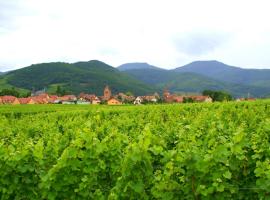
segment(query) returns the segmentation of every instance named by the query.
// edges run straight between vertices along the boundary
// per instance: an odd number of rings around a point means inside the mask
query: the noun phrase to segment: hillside
[[[245,69],[238,67],[230,66],[220,62],[216,61],[196,61],[181,67],[179,67],[173,70],[174,71],[183,73],[184,72],[189,72],[204,75],[217,80],[232,83],[243,84],[248,85],[265,87],[265,86],[269,87],[270,85],[270,69]]]
[[[164,70],[162,69],[152,65],[150,65],[147,63],[142,63],[136,62],[138,63],[128,63],[121,65],[117,68],[120,71],[125,71],[129,70],[142,69],[148,69],[159,70],[157,69]]]
[[[77,94],[81,92],[95,93],[101,95],[105,85],[109,85],[114,93],[122,91],[123,92],[131,91],[136,94],[144,94],[156,91],[153,88],[135,79],[100,61],[92,60],[94,61],[71,63],[73,64],[59,62],[53,63],[47,63],[31,65],[31,66],[12,71],[0,78],[0,82],[4,83],[7,85],[30,90],[34,89],[37,90],[45,88],[52,92],[56,90],[56,86],[59,85],[72,93]]]
[[[265,84],[269,80],[264,80],[260,75],[257,79],[253,78],[257,83],[251,81],[252,77],[247,80],[253,83],[251,84],[243,81],[239,81],[241,77],[241,73],[239,76],[239,80],[236,78],[237,81],[230,81],[231,74],[235,73],[237,77],[238,76],[236,72],[240,70],[242,71],[246,69],[244,69],[228,66],[222,63],[215,61],[207,61],[203,62],[199,61],[173,70],[167,70],[159,68],[143,68],[139,69],[134,66],[134,69],[126,70],[124,72],[129,75],[148,84],[152,85],[161,89],[168,87],[171,91],[178,92],[200,92],[205,89],[222,90],[228,91],[232,93],[235,97],[242,96],[247,96],[248,93],[252,96],[260,97],[265,96],[270,93],[270,84]],[[257,70],[248,70],[251,76],[253,72],[256,74]],[[224,74],[224,79],[220,78]],[[246,80],[243,77],[242,80]],[[264,84],[259,84],[260,82]]]
[[[259,97],[269,96],[270,92],[270,70],[244,69],[227,65],[217,61],[197,61],[181,67],[171,70],[162,69],[145,63],[128,63],[115,68],[102,62],[95,60],[87,62],[67,63],[59,62],[37,64],[2,74],[0,78],[0,89],[15,87],[24,93],[33,89],[38,90],[45,88],[53,94],[56,90],[57,86],[60,86],[71,93],[77,94],[81,92],[94,93],[101,95],[105,85],[109,85],[112,89],[113,93],[130,91],[136,95],[140,95],[152,93],[155,91],[160,92],[165,88],[169,88],[173,92],[200,92],[206,89],[219,90],[224,90],[230,92],[236,97],[245,97],[249,94],[250,96]]]

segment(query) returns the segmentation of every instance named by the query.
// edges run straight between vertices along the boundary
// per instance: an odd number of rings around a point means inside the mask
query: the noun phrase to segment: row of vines
[[[141,106],[118,106],[114,107],[104,106],[74,106],[52,107],[26,106],[0,107],[0,199],[139,199],[270,199],[270,101],[258,101],[246,103],[229,103]]]

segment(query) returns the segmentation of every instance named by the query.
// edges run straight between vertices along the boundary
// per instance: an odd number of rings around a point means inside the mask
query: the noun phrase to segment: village
[[[31,94],[31,96],[24,98],[18,98],[14,96],[0,96],[0,104],[7,104],[11,105],[24,104],[101,104],[114,105],[131,104],[138,105],[143,104],[166,103],[173,103],[196,102],[212,102],[213,100],[210,96],[196,95],[185,95],[171,94],[168,89],[164,89],[162,98],[158,93],[151,94],[153,95],[139,96],[135,97],[135,96],[129,94],[119,93],[113,96],[111,89],[107,85],[103,92],[103,96],[99,96],[92,94],[80,93],[78,96],[74,95],[63,95],[65,96],[50,95],[43,91],[36,92]]]

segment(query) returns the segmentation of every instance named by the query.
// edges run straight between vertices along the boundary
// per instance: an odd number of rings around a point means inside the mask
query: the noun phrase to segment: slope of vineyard
[[[64,105],[0,106],[0,199],[270,199],[270,104],[268,100],[252,102],[168,105],[130,106],[94,106]]]

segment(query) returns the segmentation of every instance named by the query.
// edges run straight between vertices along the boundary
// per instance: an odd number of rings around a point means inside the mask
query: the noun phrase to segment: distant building
[[[212,102],[213,101],[211,97],[207,96],[191,96],[190,98],[194,100],[196,102]]]
[[[92,99],[92,104],[100,104],[101,102],[99,98],[98,97],[94,97],[96,98]]]
[[[9,104],[13,105],[20,104],[19,100],[15,97],[13,96],[2,96],[1,98],[0,96],[2,104]]]
[[[35,103],[36,104],[47,104],[48,103],[48,99],[46,98],[41,97],[43,96],[32,96],[31,98]]]
[[[139,96],[135,99],[134,104],[137,105],[141,105],[143,101],[143,98]]]
[[[32,98],[28,97],[26,98],[18,98],[18,99],[21,105],[22,104],[35,104],[35,102]]]
[[[60,102],[59,97],[56,95],[50,95],[49,98],[48,103],[50,103],[55,104]]]
[[[163,97],[165,101],[167,99],[171,96],[169,90],[166,88],[163,92]]]
[[[112,94],[110,89],[108,85],[104,88],[104,91],[103,100],[107,101],[111,98]]]
[[[114,97],[118,99],[122,102],[128,103],[132,103],[135,99],[135,97],[131,95],[127,95],[123,93],[119,93],[115,96]]]
[[[183,103],[184,99],[184,96],[174,94],[170,94],[169,90],[167,89],[165,89],[163,93],[163,96],[164,102],[169,103]]]
[[[75,104],[77,100],[77,97],[74,95],[65,95],[61,97],[59,97],[60,103],[65,104]]]
[[[123,103],[121,102],[115,98],[112,98],[108,100],[107,103],[109,105],[120,105]]]
[[[80,93],[79,97],[79,101],[84,102],[88,102],[92,104],[98,104],[100,103],[100,99],[94,94],[90,94]]]
[[[147,95],[145,96],[139,96],[134,100],[133,104],[135,104],[139,105],[143,103],[157,103],[158,99],[159,98],[155,95]]]
[[[257,99],[255,98],[239,98],[235,100],[238,102],[243,101],[255,101]]]
[[[146,96],[142,96],[143,101],[156,103],[158,100],[156,96],[152,95],[148,95]]]

